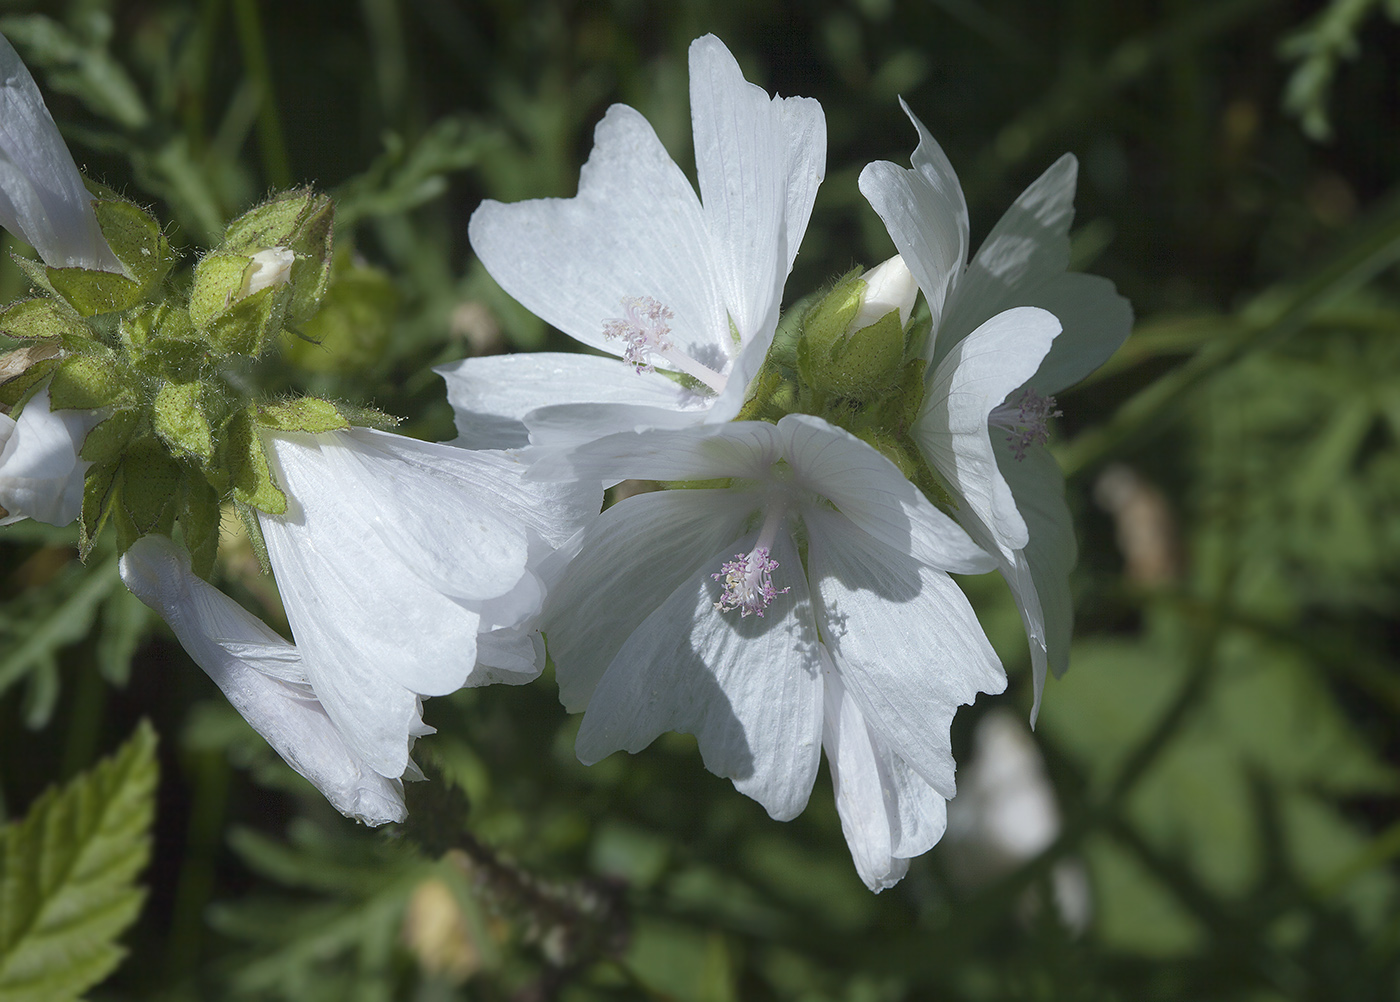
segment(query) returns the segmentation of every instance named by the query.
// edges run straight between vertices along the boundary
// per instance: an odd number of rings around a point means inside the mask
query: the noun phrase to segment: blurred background
[[[975,246],[1018,192],[1066,150],[1081,160],[1074,266],[1109,276],[1137,308],[1135,333],[1103,371],[1062,397],[1054,440],[1081,535],[1071,671],[1051,684],[1033,736],[1025,637],[1000,579],[964,580],[1013,680],[1007,694],[963,709],[953,729],[961,783],[946,839],[893,890],[872,896],[853,871],[824,769],[805,814],[784,825],[703,769],[691,738],[669,734],[644,753],[582,768],[551,678],[431,700],[419,756],[435,780],[411,787],[408,831],[370,831],[338,816],[257,737],[116,577],[111,539],[79,564],[73,531],[24,522],[0,531],[0,821],[17,821],[45,789],[84,773],[150,719],[160,768],[144,906],[122,940],[130,954],[89,998],[114,1000],[785,999],[814,1000],[1362,1000],[1400,998],[1400,772],[1400,286],[1400,5],[1391,0],[815,0],[811,2],[455,0],[4,0],[0,26],[32,67],[80,167],[158,213],[189,265],[233,217],[275,189],[306,182],[337,196],[337,282],[307,336],[251,375],[269,392],[296,389],[372,404],[403,417],[409,435],[451,438],[451,414],[432,366],[472,354],[571,347],[498,290],[469,252],[466,221],[479,200],[573,195],[595,123],[613,101],[638,107],[690,172],[686,47],[696,35],[718,33],[759,85],[821,100],[829,127],[828,174],[786,294],[790,301],[893,248],[855,183],[871,159],[907,162],[916,138],[896,99],[902,94],[946,149],[968,193]],[[216,580],[285,633],[274,585],[230,526]],[[0,265],[0,302],[27,294],[8,256]]]

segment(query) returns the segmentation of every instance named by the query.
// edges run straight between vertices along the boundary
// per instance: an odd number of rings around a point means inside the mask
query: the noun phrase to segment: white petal
[[[122,268],[99,229],[88,192],[30,73],[10,43],[0,35],[0,224],[34,247],[46,264],[55,267],[81,267],[121,273]]]
[[[825,166],[825,121],[818,102],[804,98],[772,98],[761,88],[745,81],[737,62],[716,36],[708,35],[692,42],[689,54],[691,108],[698,179],[705,218],[711,235],[725,304],[744,344],[756,337],[770,339],[776,324],[783,285],[799,246]]]
[[[572,713],[586,708],[600,678],[628,637],[681,583],[706,567],[710,555],[741,534],[743,523],[758,505],[758,499],[728,490],[670,490],[633,496],[611,507],[584,533],[580,551],[546,601],[544,625],[550,655],[555,662],[561,701]]]
[[[538,408],[528,413],[525,421],[531,441],[537,446],[530,454],[540,466],[532,469],[531,478],[556,479],[573,474],[545,475],[546,469],[569,469],[573,452],[579,447],[613,434],[642,432],[655,429],[679,429],[697,425],[707,417],[706,411],[614,403],[565,403]],[[546,457],[556,457],[545,464]]]
[[[1033,296],[1046,282],[1064,274],[1069,262],[1069,229],[1074,217],[1074,199],[1077,177],[1077,159],[1071,154],[1064,154],[1015,200],[986,238],[949,299],[938,336],[937,357],[941,358],[953,345],[993,316],[1016,306],[1041,305]]]
[[[1064,273],[1043,284],[1028,304],[1044,308],[1060,319],[1063,329],[1030,384],[1042,395],[1052,395],[1078,382],[1106,362],[1126,339],[1133,325],[1133,310],[1128,300],[1117,293],[1112,282],[1102,277],[1077,273]]]
[[[753,547],[755,536],[744,537],[710,554],[704,567],[681,584],[630,636],[598,683],[580,729],[577,744],[579,758],[589,765],[616,750],[640,751],[663,732],[672,730],[695,734],[707,770],[733,780],[736,789],[758,801],[775,820],[791,820],[805,807],[819,764],[823,705],[823,683],[809,598],[796,546],[781,532],[771,548],[789,592],[777,596],[763,618],[720,612],[713,607],[721,592],[709,569]]]
[[[934,371],[913,433],[925,457],[953,490],[963,509],[959,518],[967,528],[966,515],[972,515],[986,528],[1006,559],[1026,544],[1027,531],[1010,490],[998,469],[988,425],[989,414],[1033,375],[1060,329],[1058,320],[1044,310],[1018,307],[993,317],[953,347]]]
[[[0,414],[0,505],[8,514],[0,518],[0,526],[27,517],[58,526],[72,523],[81,513],[84,478],[91,464],[78,456],[89,431],[106,416],[103,411],[65,409],[51,412],[48,391],[45,387],[26,403],[17,420]]]
[[[613,483],[625,479],[680,480],[700,480],[729,477],[760,479],[768,477],[770,468],[781,456],[781,435],[774,426],[761,422],[736,422],[668,430],[616,433],[567,451],[547,451],[531,470],[531,478],[596,480]]]
[[[833,783],[838,814],[858,872],[869,888],[877,892],[897,884],[907,871],[908,859],[926,852],[942,837],[947,825],[946,801],[890,750],[881,736],[869,728],[855,700],[850,697],[826,649],[822,649],[826,682],[824,744]]]
[[[949,728],[958,706],[971,703],[978,692],[996,693],[1005,689],[1005,674],[968,601],[950,578],[865,535],[836,513],[816,511],[806,515],[809,538],[808,569],[819,597],[817,620],[842,679],[871,728],[940,795],[950,799],[956,791]]]
[[[456,444],[469,448],[515,448],[529,444],[528,432],[523,419],[531,410],[552,405],[584,403],[607,403],[637,405],[671,410],[704,409],[705,401],[659,373],[638,372],[622,360],[572,353],[521,353],[464,359],[435,369],[444,379],[460,437]]]
[[[418,695],[443,695],[462,686],[474,668],[483,604],[465,596],[508,596],[526,572],[528,532],[549,533],[562,541],[598,501],[595,488],[588,506],[569,500],[578,487],[522,483],[523,464],[509,454],[474,452],[362,429],[318,436],[282,435],[266,437],[279,481],[289,493],[289,510],[284,516],[259,516],[293,632],[303,652],[307,673],[327,709],[360,755],[381,774],[397,776],[406,768],[410,734],[418,718]]]
[[[406,818],[401,780],[382,776],[369,768],[352,752],[309,686],[305,684],[297,649],[209,584],[192,575],[187,553],[164,536],[147,536],[138,540],[120,560],[121,577],[130,590],[165,619],[185,649],[224,693],[234,707],[292,768],[313,783],[340,812],[372,826]]]
[[[969,220],[965,201],[957,176],[943,151],[922,123],[901,99],[901,105],[919,133],[919,143],[911,159],[912,171],[883,160],[866,165],[859,178],[859,188],[883,221],[896,247],[922,288],[933,316],[933,329],[938,332],[946,301],[963,269],[968,249]]]
[[[595,129],[595,147],[581,172],[578,195],[571,199],[540,199],[508,204],[485,200],[470,219],[469,234],[473,250],[503,289],[541,318],[584,343],[614,355],[623,353],[618,344],[603,338],[604,323],[623,314],[625,298],[649,296],[672,310],[671,337],[679,348],[711,367],[727,358],[731,340],[708,234],[697,196],[643,117],[630,107],[614,105]]]
[[[1077,544],[1071,515],[1065,500],[1063,477],[1053,457],[1042,446],[1027,449],[1024,460],[1018,461],[1009,454],[998,456],[998,462],[1028,526],[1029,541],[1022,554],[1043,618],[1043,634],[1050,669],[1059,677],[1067,669],[1073,622],[1073,608],[1068,578],[1077,561]],[[1039,707],[1044,681],[1043,661],[1035,682],[1035,705],[1032,722]]]
[[[936,507],[885,457],[868,444],[812,415],[787,415],[776,426],[783,438],[782,454],[791,465],[799,483],[832,502],[852,523],[890,546],[936,568],[959,573],[983,573],[994,568],[996,562],[970,539],[965,531]]]

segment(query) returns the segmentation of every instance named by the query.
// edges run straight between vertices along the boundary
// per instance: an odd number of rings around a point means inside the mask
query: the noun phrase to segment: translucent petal
[[[959,517],[966,528],[969,515],[981,522],[1006,559],[1027,543],[1027,529],[1010,490],[998,469],[987,418],[994,409],[1033,375],[1060,330],[1058,319],[1043,310],[1019,307],[997,315],[955,345],[934,371],[913,433],[925,457],[954,492],[961,506]]]
[[[17,420],[0,414],[0,505],[8,514],[0,518],[0,526],[27,517],[58,526],[67,525],[77,519],[81,511],[84,479],[91,463],[81,459],[79,453],[88,432],[106,416],[103,411],[65,409],[51,412],[48,391],[45,387],[27,402]]]

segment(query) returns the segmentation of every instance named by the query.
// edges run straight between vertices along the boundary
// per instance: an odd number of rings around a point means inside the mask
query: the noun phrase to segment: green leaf
[[[91,337],[92,333],[90,329],[60,305],[60,301],[44,298],[37,298],[17,302],[0,313],[0,333],[18,339],[54,339],[66,336]]]
[[[220,252],[207,254],[196,263],[194,274],[194,283],[191,289],[189,304],[189,318],[195,326],[201,328],[206,326],[218,315],[228,310],[241,288],[250,260],[247,254]]]
[[[304,397],[291,400],[257,406],[257,421],[260,426],[278,430],[318,433],[349,428],[350,423],[331,402],[316,397]]]
[[[286,497],[274,480],[258,432],[254,413],[251,409],[238,412],[229,420],[224,437],[225,465],[231,475],[233,499],[237,502],[271,514],[280,514],[286,511]]]
[[[0,970],[0,997],[9,1002],[65,1002],[75,999],[117,967],[125,951],[114,941],[138,915],[145,893],[134,881],[149,860],[157,770],[155,757],[156,735],[145,721],[119,751],[60,790],[52,788],[34,803],[25,819],[0,830]]]
[[[177,497],[182,475],[181,466],[154,440],[149,438],[140,441],[128,449],[121,463],[120,503],[123,511],[139,536],[158,531],[168,535],[173,529]],[[121,540],[118,544],[123,551],[135,540]]]
[[[288,340],[283,354],[295,364],[310,371],[346,374],[361,371],[380,361],[390,336],[401,297],[392,281],[385,273],[367,266],[350,265],[338,267],[317,313],[296,328],[303,337]]]
[[[60,363],[49,388],[51,409],[97,409],[111,405],[120,398],[125,388],[119,374],[114,355],[105,351],[100,354],[71,356]]]
[[[213,443],[210,427],[201,405],[201,384],[197,382],[179,383],[166,381],[157,393],[154,403],[152,424],[158,436],[169,445],[192,455],[206,465],[213,458]]]
[[[0,384],[0,404],[12,408],[16,407],[30,396],[32,391],[54,371],[60,363],[60,359],[54,358],[37,362],[29,366],[19,375]]]

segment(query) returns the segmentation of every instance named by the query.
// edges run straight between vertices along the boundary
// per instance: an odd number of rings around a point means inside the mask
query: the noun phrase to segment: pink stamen
[[[776,561],[771,559],[769,547],[757,547],[748,554],[738,553],[733,561],[723,563],[721,572],[711,575],[714,580],[724,582],[724,589],[719,601],[714,604],[714,609],[724,612],[740,609],[742,618],[753,614],[763,618],[766,609],[777,595],[789,592],[790,588],[775,589],[771,574],[780,567]]]
[[[722,392],[727,382],[726,376],[705,366],[678,349],[670,338],[671,328],[668,322],[674,318],[673,310],[649,296],[639,297],[625,297],[622,301],[626,316],[605,321],[603,331],[605,338],[622,340],[625,344],[624,357],[639,373],[656,371],[652,358],[662,358],[676,369],[693,377],[718,393]]]
[[[1055,409],[1056,399],[1052,396],[1042,396],[1028,387],[1021,395],[1015,404],[1004,402],[992,411],[988,418],[989,425],[1010,432],[1005,440],[1011,445],[1016,461],[1024,460],[1028,449],[1035,444],[1045,444],[1048,440],[1048,419],[1062,416],[1062,411]]]

